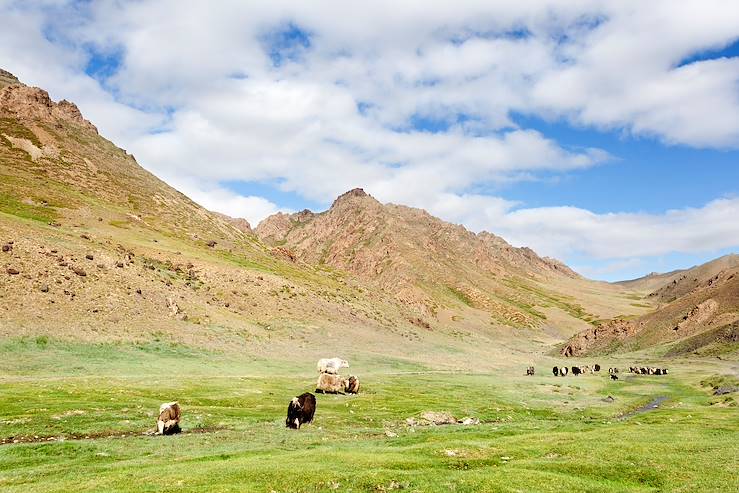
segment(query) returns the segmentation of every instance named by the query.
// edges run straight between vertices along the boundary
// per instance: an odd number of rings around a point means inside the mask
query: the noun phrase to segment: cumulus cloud
[[[670,210],[662,214],[614,213],[598,214],[575,207],[551,207],[522,209],[509,211],[499,218],[499,226],[513,242],[520,245],[528,245],[547,255],[564,256],[574,252],[601,259],[618,259],[659,255],[671,252],[701,253],[736,246],[739,239],[739,198],[724,198],[715,200],[702,207]]]
[[[702,148],[739,149],[739,59],[706,55],[739,40],[739,4],[719,1],[639,1],[603,2],[599,0],[491,2],[315,2],[222,0],[216,9],[202,2],[154,0],[138,2],[0,2],[0,61],[27,82],[48,88],[54,97],[73,99],[104,134],[133,153],[145,167],[173,183],[207,208],[257,221],[280,206],[260,197],[244,197],[220,184],[230,181],[278,182],[280,189],[322,204],[349,188],[362,186],[381,200],[419,206],[476,230],[488,229],[543,253],[566,257],[576,251],[600,260],[735,245],[739,236],[725,218],[736,210],[735,199],[719,199],[701,208],[670,211],[663,214],[598,214],[572,207],[535,208],[478,192],[497,184],[595,167],[614,158],[602,149],[565,147],[552,137],[517,123],[518,113],[608,131],[647,136],[666,143]],[[105,70],[91,70],[103,62]]]
[[[225,214],[235,218],[245,218],[253,228],[263,219],[278,212],[294,212],[288,209],[281,208],[272,202],[262,197],[256,196],[246,196],[235,193],[230,190],[217,186],[182,184],[176,184],[178,189],[199,204],[207,209]]]

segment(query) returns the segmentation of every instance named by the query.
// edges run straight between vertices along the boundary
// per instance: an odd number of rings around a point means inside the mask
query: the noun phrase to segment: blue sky
[[[612,280],[686,267],[739,248],[739,4],[711,0],[553,3],[487,2],[415,4],[379,1],[370,4],[270,2],[225,2],[217,9],[170,0],[147,0],[139,2],[0,2],[0,64],[28,83],[47,88],[55,99],[73,99],[106,137],[135,154],[139,163],[208,208],[247,219],[254,224],[276,211],[323,210],[342,192],[360,185],[380,200],[416,206],[475,231],[489,230],[516,244],[562,259],[589,277]]]
[[[607,151],[613,156],[612,160],[596,167],[561,175],[551,174],[532,181],[523,181],[506,186],[500,191],[506,198],[521,201],[532,207],[567,205],[585,208],[594,212],[605,213],[613,211],[658,213],[667,209],[698,207],[717,197],[732,197],[739,191],[739,152],[732,150],[697,149],[681,145],[667,145],[653,138],[626,135],[621,132],[576,128],[564,122],[548,122],[533,118],[519,118],[518,122],[527,127],[536,129],[566,146],[598,147]]]

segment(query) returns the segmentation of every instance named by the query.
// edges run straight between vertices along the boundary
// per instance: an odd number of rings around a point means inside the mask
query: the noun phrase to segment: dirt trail
[[[622,415],[617,419],[623,420],[642,414],[652,411],[658,408],[662,403],[669,398],[666,396],[658,396],[648,403],[634,410]]]

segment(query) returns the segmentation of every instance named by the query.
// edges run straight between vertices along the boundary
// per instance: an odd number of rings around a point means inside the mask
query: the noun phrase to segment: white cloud
[[[315,2],[222,0],[216,8],[200,2],[156,0],[137,2],[0,2],[0,61],[27,82],[48,88],[53,97],[73,99],[106,136],[135,154],[140,163],[160,176],[177,178],[176,186],[207,207],[255,222],[279,207],[266,199],[242,196],[218,184],[228,181],[277,181],[281,189],[323,204],[349,188],[361,186],[383,200],[419,206],[476,230],[488,229],[547,254],[566,256],[576,251],[597,258],[617,258],[736,245],[739,235],[724,215],[736,212],[735,199],[716,200],[702,208],[671,211],[660,215],[595,213],[571,207],[532,208],[478,192],[494,184],[594,167],[612,158],[601,149],[565,148],[550,137],[514,123],[519,113],[595,128],[653,137],[671,145],[739,149],[739,58],[724,58],[681,63],[694,55],[721,48],[739,39],[739,3],[715,1],[639,1],[603,2],[599,0],[491,2]],[[122,53],[120,64],[104,85],[84,73],[92,48],[99,53]],[[279,34],[292,26],[308,32],[309,47],[268,45],[278,40],[289,46],[290,34]],[[438,133],[417,131],[413,118],[424,118],[439,126]],[[276,67],[269,56],[282,51],[285,58]]]
[[[245,218],[253,228],[263,219],[278,212],[294,212],[288,209],[281,208],[272,202],[262,197],[256,196],[244,196],[213,184],[203,183],[194,183],[175,179],[167,181],[197,203],[209,210],[222,213],[235,218]]]
[[[661,214],[614,213],[598,214],[575,207],[552,207],[523,209],[510,211],[499,218],[499,228],[514,244],[530,246],[543,254],[563,257],[577,252],[598,259],[620,259],[653,256],[673,252],[700,253],[738,246],[739,240],[739,198],[725,198],[712,201],[703,207],[671,210]]]

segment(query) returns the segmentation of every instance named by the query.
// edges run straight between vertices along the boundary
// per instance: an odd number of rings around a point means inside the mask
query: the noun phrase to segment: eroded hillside
[[[739,267],[736,255],[729,255],[700,266],[662,276],[662,285],[653,286],[655,275],[646,280],[647,284],[655,289],[646,297],[663,303],[656,310],[633,320],[616,319],[588,329],[574,336],[562,349],[562,355],[573,356],[591,353],[635,350],[662,345],[668,355],[691,354],[716,354],[736,351],[739,345]]]
[[[53,102],[44,90],[23,85],[5,71],[0,74],[0,242],[4,247],[0,255],[0,333],[7,337],[39,335],[73,339],[135,341],[159,340],[259,355],[335,350],[371,353],[421,360],[432,358],[437,365],[464,366],[477,358],[494,363],[490,355],[519,353],[523,359],[534,343],[543,347],[602,318],[645,312],[624,289],[582,279],[560,262],[540,257],[528,248],[515,248],[490,233],[474,234],[459,226],[446,223],[419,209],[381,204],[358,189],[343,195],[325,213],[304,212],[273,217],[260,224],[254,235],[248,222],[209,212],[139,166],[133,156],[103,138],[72,102]]]

